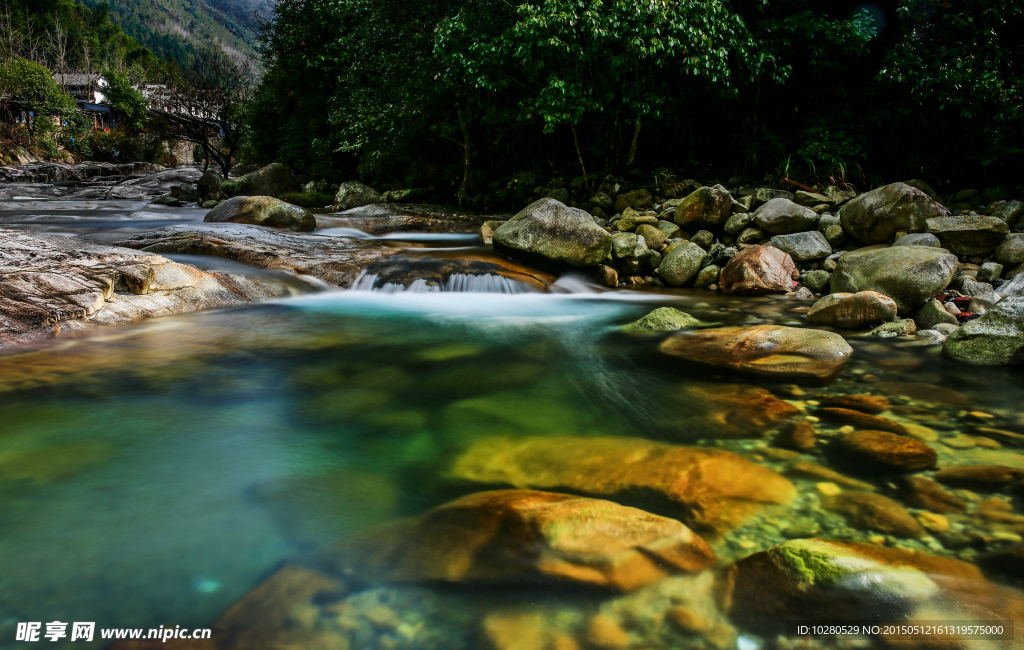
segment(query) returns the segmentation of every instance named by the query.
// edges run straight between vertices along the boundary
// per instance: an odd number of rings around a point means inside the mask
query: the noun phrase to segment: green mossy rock
[[[621,328],[622,332],[633,334],[648,334],[675,331],[692,326],[703,325],[703,322],[680,310],[668,307],[663,307],[654,310],[640,319]]]
[[[1012,365],[1024,363],[1024,296],[1010,296],[998,302],[995,307],[978,319],[968,322],[949,336],[944,344],[943,351],[946,356],[958,360],[980,365]]]
[[[532,203],[506,222],[494,232],[493,242],[496,249],[515,253],[520,252],[577,267],[591,267],[601,263],[612,253],[612,236],[594,222],[591,216],[582,210],[571,208],[555,200],[547,198]]]
[[[305,209],[268,196],[247,196],[245,197],[234,197],[217,205],[205,217],[204,222],[235,222],[289,230],[297,232],[310,232],[316,228],[316,218]]]
[[[237,178],[230,179],[221,184],[220,188],[223,193],[229,197],[244,196],[276,196],[288,192],[296,192],[301,189],[299,184],[290,171],[279,163],[273,163],[258,170]]]
[[[897,246],[899,247],[862,249],[844,254],[839,260],[831,281],[831,293],[856,293],[862,291],[874,291],[895,299],[900,315],[911,315],[928,300],[946,288],[956,272],[958,265],[957,257],[942,249],[914,246]]]

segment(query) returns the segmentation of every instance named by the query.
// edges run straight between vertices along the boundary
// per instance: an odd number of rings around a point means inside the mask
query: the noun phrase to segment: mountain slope
[[[120,25],[126,33],[161,56],[182,61],[195,49],[210,45],[220,48],[233,57],[253,56],[256,43],[256,25],[253,16],[254,10],[268,16],[273,0],[108,0],[110,18]],[[100,0],[85,0],[86,4],[94,7],[101,4]]]

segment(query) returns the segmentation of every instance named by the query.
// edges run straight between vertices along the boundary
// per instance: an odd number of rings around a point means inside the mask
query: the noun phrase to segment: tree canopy
[[[266,70],[251,117],[253,155],[264,160],[279,160],[310,176],[340,178],[356,175],[395,186],[436,186],[455,196],[487,195],[518,171],[589,176],[665,167],[690,176],[727,178],[735,174],[848,178],[860,180],[924,176],[939,184],[954,177],[1009,174],[1022,163],[1021,44],[1013,35],[1021,28],[1023,8],[1011,0],[901,0],[882,5],[816,0],[433,0],[281,0],[263,31],[261,53]]]

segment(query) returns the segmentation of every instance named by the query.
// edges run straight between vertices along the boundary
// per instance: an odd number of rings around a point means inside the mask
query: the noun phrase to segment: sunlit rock
[[[839,373],[854,351],[841,336],[831,332],[771,325],[750,327],[731,327],[679,333],[664,341],[659,348],[663,353],[689,361],[752,375],[794,381],[820,382],[829,380]]]
[[[715,556],[708,544],[678,521],[602,500],[528,490],[505,490],[473,494],[444,505],[414,519],[402,521],[358,540],[351,551],[339,553],[338,562],[360,572],[398,582],[515,583],[572,583],[629,591],[659,580],[674,573],[699,571],[715,563]]]
[[[791,483],[775,472],[724,450],[674,446],[640,439],[613,437],[534,436],[523,438],[499,437],[482,439],[474,443],[454,463],[450,471],[451,479],[486,485],[501,485],[533,489],[565,490],[614,500],[648,492],[653,498],[644,506],[664,514],[681,517],[684,522],[698,530],[727,531],[767,505],[789,503],[796,493]]]

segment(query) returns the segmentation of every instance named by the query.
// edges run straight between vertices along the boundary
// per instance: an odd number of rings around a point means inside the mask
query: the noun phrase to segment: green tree
[[[546,134],[565,124],[570,128],[578,161],[585,177],[587,172],[576,127],[588,119],[609,125],[622,119],[634,125],[625,165],[633,163],[644,118],[660,119],[671,111],[677,117],[686,112],[686,90],[702,84],[721,94],[735,94],[736,86],[765,73],[780,81],[785,71],[778,69],[773,56],[750,34],[741,18],[718,0],[547,0],[540,4],[471,3],[439,25],[435,50],[443,79],[453,87],[470,87],[498,95],[510,92],[516,96],[520,119],[539,119]]]
[[[902,0],[898,11],[903,25],[900,41],[888,52],[885,65],[878,77],[895,85],[919,111],[952,112],[963,124],[974,126],[980,131],[979,136],[993,145],[983,161],[989,165],[1007,155],[1020,154],[1023,150],[1024,106],[1024,44],[1020,37],[1024,24],[1024,5],[1014,0]]]
[[[102,91],[118,118],[119,126],[127,132],[137,133],[145,128],[147,121],[148,102],[138,90],[134,88],[127,74],[110,69],[107,69],[102,75],[107,84]]]
[[[16,57],[0,67],[0,99],[19,105],[33,115],[28,124],[29,134],[34,137],[38,131],[50,132],[61,130],[64,120],[73,116],[76,111],[76,104],[74,99],[62,91],[53,78],[49,70],[43,66],[20,57]]]

